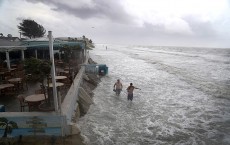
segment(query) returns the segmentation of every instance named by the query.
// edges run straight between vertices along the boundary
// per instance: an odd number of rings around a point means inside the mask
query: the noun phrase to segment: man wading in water
[[[118,79],[116,83],[114,85],[114,89],[116,93],[117,96],[121,94],[120,93],[122,89],[123,85],[122,87],[122,84],[119,79]]]
[[[128,95],[127,99],[131,101],[133,100],[133,93],[134,89],[138,89],[140,88],[134,87],[132,83],[130,83],[130,85],[126,90],[128,91]],[[141,90],[142,89],[140,89],[140,90]]]

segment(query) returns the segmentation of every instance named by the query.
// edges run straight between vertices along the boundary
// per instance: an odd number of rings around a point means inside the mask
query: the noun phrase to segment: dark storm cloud
[[[127,25],[125,26],[117,24],[112,24],[108,25],[106,29],[101,29],[101,31],[97,33],[97,38],[98,42],[106,42],[111,43],[115,41],[115,39],[118,44],[141,44],[150,45],[152,44],[160,46],[203,46],[201,45],[208,46],[215,46],[216,40],[216,35],[210,35],[212,34],[211,30],[209,31],[210,37],[209,35],[202,32],[199,32],[203,34],[184,35],[181,33],[169,33],[165,30],[165,26],[163,25],[155,25],[148,23],[144,23],[142,27],[131,27]],[[196,30],[199,31],[198,27]],[[109,32],[106,30],[110,30]],[[103,38],[99,37],[103,36]]]
[[[199,20],[198,20],[193,16],[188,16],[184,18],[184,19],[189,25],[191,29],[194,33],[196,36],[203,37],[212,37],[217,35],[217,32],[216,31],[214,27],[213,29],[212,23],[208,21],[203,21],[203,22]]]
[[[58,11],[63,11],[70,14],[82,19],[99,18],[106,18],[112,21],[119,23],[130,23],[132,20],[132,16],[128,15],[125,11],[121,4],[117,1],[99,0],[101,1],[96,0],[92,0],[91,4],[86,4],[80,7],[73,7],[69,5],[67,0],[66,3],[59,3],[58,1],[54,0],[26,0],[29,2],[36,3],[41,2],[47,5],[52,5],[56,7],[51,10]],[[76,0],[76,6],[79,1],[80,0]]]
[[[228,28],[229,24],[229,9],[219,10],[214,9],[213,11],[204,7],[206,10],[199,12],[185,11],[185,9],[174,11],[171,15],[170,10],[158,9],[157,5],[162,6],[157,2],[159,1],[146,3],[146,6],[152,3],[157,7],[149,7],[149,9],[140,6],[134,7],[122,0],[65,0],[21,0],[23,1],[14,0],[10,1],[4,0],[5,4],[1,9],[4,11],[11,11],[11,13],[0,14],[1,19],[8,19],[11,21],[4,21],[1,28],[3,34],[11,33],[18,36],[18,31],[17,26],[22,19],[26,18],[30,18],[43,25],[48,30],[52,30],[56,36],[80,36],[85,35],[97,42],[140,44],[165,45],[202,46],[200,45],[213,46],[229,46],[229,40],[230,32]],[[138,1],[128,0],[132,3],[134,3]],[[15,28],[14,30],[6,26],[11,26]]]

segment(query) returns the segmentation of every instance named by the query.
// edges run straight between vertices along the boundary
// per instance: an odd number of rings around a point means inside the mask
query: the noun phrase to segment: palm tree
[[[7,137],[8,132],[10,134],[11,134],[13,129],[16,128],[18,128],[17,123],[13,121],[8,121],[8,119],[3,117],[1,117],[0,120],[0,126],[3,127],[4,127],[4,133],[2,137]]]

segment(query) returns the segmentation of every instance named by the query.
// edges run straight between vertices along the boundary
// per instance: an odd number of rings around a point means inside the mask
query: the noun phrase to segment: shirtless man
[[[120,96],[120,93],[122,89],[123,85],[122,87],[122,84],[119,79],[118,79],[116,83],[114,84],[114,88],[116,92],[117,97],[119,94]]]
[[[127,99],[131,101],[133,100],[133,93],[134,89],[138,89],[140,88],[134,87],[132,83],[130,83],[130,85],[126,90],[128,91],[128,95]],[[142,89],[140,89],[140,90],[141,90]]]

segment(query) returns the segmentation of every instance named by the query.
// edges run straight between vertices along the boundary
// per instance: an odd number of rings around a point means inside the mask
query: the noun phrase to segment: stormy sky
[[[7,34],[11,34],[14,36],[19,36],[17,25],[24,19],[32,19],[44,26],[47,31],[53,31],[54,37],[79,37],[83,35],[91,39],[96,43],[128,44],[166,46],[185,46],[208,47],[230,47],[230,0],[0,0],[0,32],[7,36]]]

